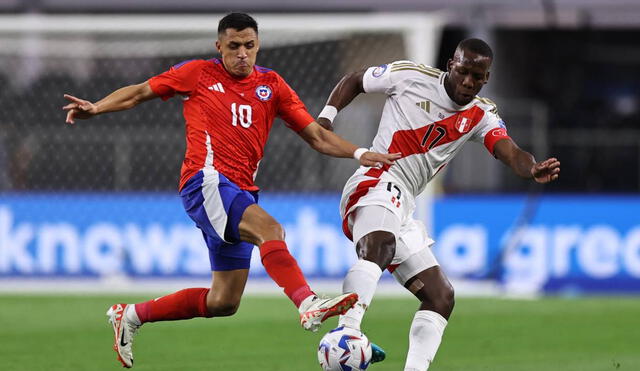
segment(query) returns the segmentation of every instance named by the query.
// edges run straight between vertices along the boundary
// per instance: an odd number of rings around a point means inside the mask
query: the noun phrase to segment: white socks
[[[434,358],[442,339],[443,333],[448,321],[438,313],[427,310],[421,310],[416,313],[412,322],[409,337],[409,347],[404,371],[426,371],[429,367]],[[371,302],[381,275],[382,271],[377,264],[364,260],[359,260],[350,269],[343,283],[343,292],[355,292],[360,296],[355,306],[339,318],[339,326],[345,326],[359,330],[364,315]]]
[[[139,318],[135,308],[135,304],[128,304],[128,305],[124,314],[124,315],[128,321],[137,326],[141,326],[141,322]]]
[[[377,264],[366,260],[360,259],[351,267],[344,280],[343,285],[343,293],[352,292],[357,293],[359,297],[358,301],[353,308],[339,318],[339,326],[345,326],[359,330],[364,315],[371,302],[377,287],[377,284],[383,272]]]
[[[439,314],[433,311],[421,310],[415,314],[411,327],[409,337],[409,348],[404,371],[426,371],[433,360],[440,344],[444,330],[447,324],[447,320]]]
[[[300,314],[304,313],[309,308],[313,301],[313,300],[317,298],[317,296],[315,295],[310,295],[301,302],[299,307],[298,310]]]

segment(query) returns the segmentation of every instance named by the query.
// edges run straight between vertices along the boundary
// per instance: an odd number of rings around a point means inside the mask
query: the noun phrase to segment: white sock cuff
[[[441,334],[443,333],[446,326],[447,326],[448,322],[443,316],[436,312],[427,310],[420,310],[415,313],[414,320],[421,320],[428,321],[434,324],[435,327],[439,330]]]
[[[359,259],[350,269],[349,271],[357,271],[365,273],[373,278],[377,281],[382,275],[382,271],[378,264],[363,259]]]
[[[139,317],[135,308],[135,304],[128,304],[125,313],[125,317],[134,324],[138,326],[142,325],[141,324]]]

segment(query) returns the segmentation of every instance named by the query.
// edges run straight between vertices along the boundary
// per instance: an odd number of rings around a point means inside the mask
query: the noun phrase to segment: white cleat
[[[309,331],[316,332],[324,321],[329,318],[337,315],[341,315],[345,313],[354,306],[358,299],[358,295],[355,293],[346,293],[334,298],[324,299],[315,296],[305,308],[301,308],[300,322],[304,329]]]
[[[140,326],[135,325],[128,321],[125,315],[126,311],[131,306],[127,304],[114,304],[107,312],[108,320],[112,325],[114,333],[114,343],[113,348],[116,352],[118,356],[117,358],[125,368],[131,368],[133,365],[132,342],[135,335]]]

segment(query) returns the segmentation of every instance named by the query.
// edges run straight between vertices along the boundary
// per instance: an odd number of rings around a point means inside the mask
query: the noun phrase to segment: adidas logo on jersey
[[[416,103],[416,107],[417,106],[428,113],[430,113],[430,101],[424,101]]]
[[[219,82],[217,83],[212,85],[208,87],[209,90],[213,91],[222,92],[220,93],[225,93],[225,91],[221,83]]]

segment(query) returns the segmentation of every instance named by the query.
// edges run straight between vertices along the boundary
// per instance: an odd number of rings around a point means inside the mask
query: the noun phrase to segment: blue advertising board
[[[542,290],[549,292],[626,292],[631,291],[640,292],[640,197],[606,196],[548,196],[532,199],[521,196],[485,196],[481,197],[447,197],[436,201],[435,220],[437,242],[433,249],[450,276],[474,278],[493,278],[499,280],[507,289],[520,292],[534,292]]]
[[[547,196],[536,198],[521,196],[458,196],[436,198],[434,205],[434,252],[447,274],[454,279],[496,280],[507,290],[519,292],[640,292],[640,197],[592,196]],[[0,278],[96,277],[123,273],[135,277],[209,277],[207,252],[201,234],[184,212],[179,197],[174,195],[149,193],[143,194],[0,194]],[[261,194],[261,205],[285,227],[288,245],[307,277],[342,278],[356,258],[352,244],[343,236],[338,211],[339,194],[271,194]],[[266,276],[255,250],[251,271],[251,276]]]

